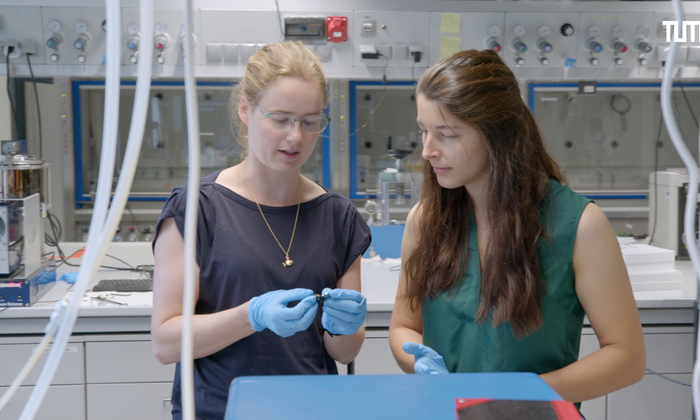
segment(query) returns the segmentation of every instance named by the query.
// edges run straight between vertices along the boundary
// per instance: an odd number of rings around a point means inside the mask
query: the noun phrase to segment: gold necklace
[[[299,184],[299,197],[296,215],[292,234],[290,240],[289,245],[286,251],[279,241],[274,233],[254,195],[247,182],[244,175],[243,180],[261,215],[270,232],[284,254],[286,258],[284,262],[282,263],[284,267],[289,267],[293,266],[294,262],[289,256],[289,252],[291,248],[293,241],[297,224],[300,206],[301,198],[301,178]]]

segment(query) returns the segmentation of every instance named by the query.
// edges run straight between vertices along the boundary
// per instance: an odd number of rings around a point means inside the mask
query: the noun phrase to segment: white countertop
[[[400,260],[396,259],[376,261],[366,259],[362,260],[362,292],[368,298],[368,312],[392,312],[399,277]],[[142,317],[151,315],[152,293],[143,293],[119,294],[103,292],[97,293],[87,293],[79,312],[79,317]],[[691,261],[676,261],[676,268],[684,274],[684,290],[670,291],[634,292],[639,309],[659,309],[692,308],[695,297],[696,284]],[[57,302],[65,296],[70,286],[61,280],[37,303],[30,307],[8,308],[0,312],[0,318],[40,318],[49,317]],[[121,278],[133,277],[138,279],[138,274],[122,271],[100,270],[96,279]],[[109,251],[114,255],[126,260],[134,250],[122,245]],[[126,304],[122,305],[90,299],[98,295]],[[57,272],[59,276],[71,268],[63,268]],[[136,252],[141,252],[141,259],[145,250],[141,245]],[[126,254],[120,254],[120,250],[127,250]],[[153,257],[148,245],[148,254]]]

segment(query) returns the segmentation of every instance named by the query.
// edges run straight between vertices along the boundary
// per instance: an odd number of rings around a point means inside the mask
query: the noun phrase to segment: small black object
[[[567,148],[571,148],[573,144],[571,141],[567,141],[566,143],[565,141],[565,147]]]
[[[419,63],[421,60],[421,52],[419,51],[412,51],[411,54],[413,58],[414,63]]]
[[[152,291],[153,283],[152,279],[109,279],[107,280],[102,280],[96,285],[92,289],[93,292],[103,291],[126,292],[145,292]]]
[[[611,144],[612,148],[617,148],[618,146],[618,142],[616,141],[612,141]]]
[[[317,304],[320,306],[322,306],[325,299],[325,296],[317,293],[318,294],[314,294],[315,298],[316,296]]]
[[[371,141],[367,141],[364,143],[364,147],[367,149],[370,149],[372,147],[373,143]]]
[[[595,95],[597,92],[597,82],[595,81],[580,81],[578,84],[578,94],[581,95]]]

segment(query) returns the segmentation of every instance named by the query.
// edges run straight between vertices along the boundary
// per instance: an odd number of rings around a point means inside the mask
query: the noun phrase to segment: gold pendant
[[[289,267],[293,266],[294,262],[294,261],[288,258],[283,262],[283,266],[285,267]]]

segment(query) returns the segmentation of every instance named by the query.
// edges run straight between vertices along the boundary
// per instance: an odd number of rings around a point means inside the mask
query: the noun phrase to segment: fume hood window
[[[185,183],[187,179],[188,157],[186,106],[184,86],[179,82],[154,82],[152,89],[142,147],[130,197],[134,199],[165,199],[175,187]],[[233,126],[229,111],[230,83],[222,82],[220,86],[212,86],[212,82],[197,88],[198,97],[200,134],[200,160],[202,176],[239,163],[244,149],[237,141],[238,129]],[[92,82],[73,82],[80,84],[79,113],[79,133],[76,137],[76,201],[91,201],[96,189],[101,151],[104,105],[104,84]],[[115,171],[113,189],[116,187],[127,144],[136,86],[123,84],[120,91],[120,108]],[[301,169],[301,173],[318,184],[323,184],[322,157],[322,138],[318,139],[314,152]]]
[[[669,137],[665,126],[661,126],[660,93],[660,84],[599,84],[596,95],[579,95],[575,84],[563,84],[558,87],[549,85],[545,88],[530,87],[530,104],[543,135],[547,151],[560,166],[572,189],[582,193],[646,194],[648,187],[649,174],[654,171],[655,166],[660,169],[684,166]],[[700,90],[698,84],[684,84],[684,93],[677,86],[673,91],[673,109],[682,134],[691,153],[698,159],[698,127],[695,119],[700,111]]]
[[[383,84],[376,82],[351,82],[351,90],[354,94],[354,127],[351,127],[351,138],[354,134],[355,145],[354,166],[350,168],[356,189],[351,190],[351,198],[363,198],[376,195],[378,187],[378,174],[388,168],[395,168],[396,160],[386,152],[390,150],[402,150],[409,155],[403,159],[406,169],[415,169],[415,164],[420,158],[421,140],[416,122],[415,87],[412,82]]]

